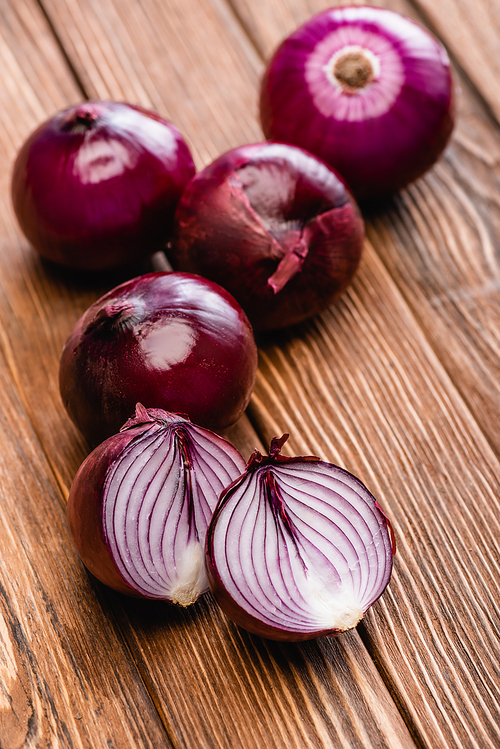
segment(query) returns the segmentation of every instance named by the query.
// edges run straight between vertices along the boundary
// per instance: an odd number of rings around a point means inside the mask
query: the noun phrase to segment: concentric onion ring
[[[276,640],[301,640],[344,631],[356,626],[366,611],[382,594],[391,576],[394,547],[393,538],[387,519],[375,499],[359,480],[343,469],[312,457],[286,458],[278,454],[286,435],[280,440],[273,440],[268,458],[256,452],[248,464],[246,473],[224,491],[207,534],[207,568],[211,591],[227,615],[236,623],[253,633]]]

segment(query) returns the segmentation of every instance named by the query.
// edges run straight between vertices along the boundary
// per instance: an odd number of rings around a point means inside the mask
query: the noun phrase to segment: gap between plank
[[[82,96],[82,98],[88,101],[90,98],[77,71],[72,62],[63,44],[49,15],[44,6],[43,0],[35,0],[44,18],[55,41],[57,46],[67,65],[71,75],[73,78]]]

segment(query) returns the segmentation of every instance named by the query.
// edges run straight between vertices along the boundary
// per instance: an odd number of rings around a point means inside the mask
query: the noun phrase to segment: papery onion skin
[[[340,172],[360,201],[386,196],[415,180],[434,164],[447,144],[455,123],[455,89],[448,56],[443,46],[425,29],[413,21],[390,10],[365,6],[332,8],[318,13],[284,40],[269,62],[261,83],[260,104],[261,123],[266,137],[295,144],[315,154]],[[340,57],[356,54],[360,48],[369,73],[369,78],[351,78],[336,66]]]
[[[126,423],[120,432],[104,441],[84,460],[73,481],[68,501],[67,514],[69,529],[75,547],[82,561],[92,574],[107,586],[132,597],[162,599],[188,606],[209,588],[203,573],[204,583],[196,590],[192,600],[175,600],[166,592],[148,590],[140,579],[134,584],[126,580],[118,565],[108,536],[105,515],[110,488],[109,483],[114,480],[113,471],[123,460],[140,460],[149,440],[166,441],[180,438],[184,449],[188,454],[186,459],[179,455],[169,472],[189,471],[191,485],[198,481],[198,489],[193,491],[193,497],[187,496],[180,515],[169,526],[170,530],[178,523],[186,523],[189,516],[194,524],[192,531],[198,538],[202,559],[207,526],[222,486],[244,470],[245,462],[237,450],[228,442],[216,434],[192,424],[182,417],[157,409],[146,409],[138,403],[135,416]],[[132,524],[139,523],[146,484],[140,485],[140,473],[132,491],[124,497],[130,502],[125,511],[133,515]],[[217,473],[215,477],[209,471],[210,487],[198,464],[197,443],[200,439],[211,451],[210,458]],[[187,505],[192,499],[199,500],[200,491],[206,504],[206,516]],[[135,577],[138,573],[125,557],[125,576]],[[153,549],[157,564],[162,568],[158,550]],[[174,543],[174,538],[166,538],[165,545],[167,549]],[[163,468],[166,477],[160,476],[167,486],[169,471]],[[176,571],[173,564],[169,574],[175,579]],[[163,530],[151,528],[151,535]],[[122,547],[128,543],[126,538],[121,540]],[[162,469],[155,468],[155,478]],[[169,560],[166,554],[164,561],[167,565]],[[148,518],[153,512],[148,508]],[[163,501],[168,504],[168,495]],[[222,454],[223,463],[218,462]]]
[[[113,289],[90,306],[74,327],[63,349],[60,363],[59,382],[62,401],[71,418],[90,443],[95,445],[118,431],[139,401],[147,408],[159,408],[188,415],[192,422],[211,429],[221,430],[234,424],[247,406],[254,386],[257,364],[257,350],[251,326],[244,312],[228,292],[205,278],[183,273],[156,272],[137,277]]]
[[[142,261],[158,250],[170,239],[175,209],[184,187],[195,172],[192,156],[178,129],[154,112],[125,103],[106,101],[94,101],[75,105],[58,113],[38,127],[23,144],[15,160],[12,179],[12,197],[14,210],[21,228],[36,251],[49,261],[76,269],[91,271],[105,270]]]
[[[215,281],[228,290],[242,306],[256,330],[270,330],[296,324],[325,309],[345,290],[357,269],[363,248],[364,223],[357,205],[343,179],[334,171],[305,151],[285,144],[267,142],[247,145],[228,151],[199,173],[190,181],[178,205],[173,242],[167,252],[174,268],[202,275]]]
[[[263,457],[257,450],[247,464],[247,471],[222,493],[207,533],[206,568],[211,592],[225,613],[234,623],[252,633],[268,639],[283,641],[302,641],[326,635],[335,636],[355,626],[367,610],[383,593],[391,577],[393,556],[396,550],[393,532],[386,515],[361,481],[343,469],[311,456],[290,458],[280,455],[280,448],[289,435],[272,441],[269,456]],[[312,480],[309,506],[301,499],[295,506],[285,491],[288,482],[298,496],[307,495],[304,487]],[[324,626],[322,605],[330,595],[328,605],[336,611],[336,626]],[[357,597],[352,594],[334,563],[340,567],[344,566],[358,588]],[[329,511],[325,509],[330,492],[327,485],[345,493]],[[356,572],[356,553],[364,547],[366,554],[363,574]],[[264,514],[267,523],[260,530],[253,522],[252,512]],[[330,544],[334,531],[340,542],[335,560]],[[316,528],[307,527],[307,519],[315,517],[319,507],[325,515],[315,519]],[[288,566],[293,564],[303,580],[296,584]],[[336,585],[342,587],[342,598],[335,599],[331,592]],[[311,610],[301,609],[301,601],[311,604]],[[373,532],[373,543],[363,546]],[[328,549],[333,556],[326,565]],[[362,569],[363,559],[359,556],[357,563]],[[316,550],[310,542],[311,537],[318,545]],[[301,507],[302,517],[293,514]],[[252,489],[252,482],[259,485],[258,490]],[[259,531],[265,543],[259,543]],[[302,595],[310,593],[308,602]],[[272,585],[270,581],[274,569],[275,574]]]

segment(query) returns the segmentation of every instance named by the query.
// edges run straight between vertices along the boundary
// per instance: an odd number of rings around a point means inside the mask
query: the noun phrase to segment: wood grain
[[[281,339],[279,346],[262,347],[260,373],[253,405],[253,417],[267,433],[268,440],[279,427],[291,433],[289,453],[317,454],[361,476],[386,509],[394,525],[399,546],[390,588],[365,619],[364,632],[374,658],[380,664],[420,744],[431,747],[494,746],[500,738],[495,717],[500,699],[497,676],[500,654],[497,638],[499,615],[497,585],[500,557],[498,514],[499,469],[490,448],[417,327],[398,293],[391,286],[377,255],[368,244],[363,266],[342,304],[310,324]]]
[[[0,515],[1,541],[0,570],[0,744],[4,749],[71,747],[82,749],[113,746],[170,747],[168,738],[113,618],[113,613],[105,598],[85,574],[70,544],[58,486],[8,375],[5,360],[0,356]]]
[[[500,451],[500,385],[498,376],[500,344],[499,332],[500,328],[500,206],[498,198],[500,185],[500,130],[466,79],[457,76],[459,91],[457,125],[451,143],[440,162],[423,178],[390,201],[381,209],[366,213],[368,236],[402,292],[445,367],[497,451]],[[234,0],[239,14],[258,43],[262,56],[268,57],[280,39],[290,32],[295,21],[300,24],[313,14],[332,4],[324,0],[290,0],[272,5],[274,23],[262,21],[265,3]],[[393,9],[422,22],[422,18],[405,0],[377,1],[373,4]],[[449,33],[458,16],[452,14],[453,21],[444,38],[454,57],[461,38]],[[432,6],[444,20],[443,4]],[[471,45],[460,47],[464,55]]]
[[[499,48],[500,26],[500,8],[497,2],[486,0],[476,0],[473,4],[462,0],[446,0],[436,3],[431,0],[414,0],[416,6],[429,24],[444,42],[461,68],[484,99],[500,124],[500,63]]]
[[[495,130],[473,95],[457,140],[466,155],[466,168],[455,144],[437,169],[370,222],[366,254],[357,280],[338,306],[312,322],[261,344],[261,365],[250,417],[265,440],[286,430],[292,433],[289,450],[318,453],[355,471],[381,499],[395,522],[400,544],[393,583],[359,628],[365,644],[392,691],[385,689],[357,633],[300,646],[278,646],[250,637],[227,622],[208,598],[187,612],[137,604],[91,586],[116,618],[173,746],[380,747],[414,745],[430,747],[492,747],[498,745],[498,585],[499,561],[498,494],[500,474],[492,429],[485,440],[487,410],[496,401],[495,388],[487,383],[497,363],[493,321],[478,352],[470,344],[492,314],[496,291],[484,306],[484,281],[494,268],[496,219],[488,218],[488,203],[496,205],[487,155]],[[88,96],[124,98],[156,108],[179,125],[193,146],[199,166],[229,146],[261,137],[256,117],[256,94],[262,63],[254,48],[265,54],[303,15],[319,8],[297,2],[234,2],[234,11],[223,2],[128,2],[126,14],[116,1],[46,0],[44,8]],[[0,265],[0,315],[13,308],[15,314],[1,342],[24,407],[64,491],[85,447],[57,409],[57,349],[76,314],[97,292],[95,285],[65,277],[38,264],[11,228],[5,229],[12,276]],[[22,81],[19,109],[37,100],[31,88],[36,37],[23,32],[23,51],[10,55],[22,65],[9,87],[16,92],[16,76]],[[470,299],[470,289],[476,289],[477,304],[465,319],[459,299]],[[5,161],[19,131],[6,120]],[[255,437],[247,422],[238,436],[247,448]],[[34,6],[23,0],[21,14],[32,18]],[[11,227],[7,197],[2,218]],[[45,673],[50,654],[39,660]],[[101,740],[93,728],[88,742]]]
[[[112,98],[151,107],[173,121],[187,138],[198,166],[211,160],[223,151],[244,141],[251,142],[262,137],[256,122],[254,93],[262,63],[234,16],[223,0],[208,2],[165,2],[150,0],[146,3],[126,2],[126,13],[120,0],[53,2],[49,0],[43,4],[90,98]]]
[[[75,470],[87,448],[61,410],[57,385],[57,369],[60,347],[78,315],[101,291],[121,280],[116,276],[100,277],[98,281],[57,270],[39,261],[15,228],[8,196],[8,171],[16,149],[32,127],[54,111],[79,96],[53,40],[46,66],[37,40],[50,47],[47,29],[36,5],[26,2],[11,7],[4,1],[5,14],[14,35],[3,37],[17,63],[6,83],[5,111],[16,115],[9,139],[4,133],[0,112],[0,160],[4,164],[0,224],[5,251],[0,261],[0,350],[5,357],[7,381],[19,397],[18,411],[31,422],[30,438],[40,453],[40,474],[51,489],[42,503],[35,492],[32,500],[41,503],[34,517],[29,517],[26,486],[20,489],[23,502],[11,497],[24,527],[23,543],[31,548],[27,558],[5,559],[5,579],[16,579],[18,591],[6,588],[6,604],[16,601],[16,620],[27,617],[27,646],[4,639],[8,662],[21,662],[23,650],[30,653],[37,679],[48,686],[38,694],[29,724],[42,725],[35,737],[28,733],[27,723],[11,729],[13,746],[57,746],[151,746],[216,747],[249,746],[335,747],[414,746],[409,733],[358,635],[354,633],[333,653],[323,654],[322,645],[289,649],[287,660],[277,651],[271,658],[261,642],[253,643],[225,621],[212,603],[206,602],[185,613],[166,606],[146,606],[122,599],[88,578],[71,548],[64,521],[64,498]],[[247,97],[249,61],[232,52],[235,62],[227,76]],[[249,451],[260,442],[245,418],[230,433],[235,444]],[[228,11],[202,9],[198,13],[223,19],[212,30],[214,37],[238,28]],[[3,672],[5,701],[12,700],[14,716],[26,711],[8,670]],[[108,37],[104,33],[89,46],[89,60],[94,54],[96,70],[109,72],[100,55],[109,52]],[[52,85],[54,96],[38,102],[35,92],[38,86],[44,90],[52,58],[60,87]],[[78,15],[73,7],[78,27],[69,26],[73,38],[98,21],[90,14]],[[212,105],[204,99],[192,132],[201,132],[204,113]],[[85,702],[74,682],[81,670],[85,672]],[[19,452],[18,461],[24,466],[24,432],[13,445]],[[217,132],[214,128],[207,140],[210,151],[216,150]],[[41,608],[54,626],[39,626]],[[139,40],[139,5],[132,12]],[[33,99],[34,116],[25,116],[26,103]],[[127,85],[130,70],[115,67]],[[212,91],[221,73],[210,72]],[[67,705],[78,703],[70,722]],[[42,576],[43,585],[33,583],[30,575]],[[154,17],[154,27],[171,19]],[[4,525],[6,533],[15,523],[11,520]],[[54,628],[66,649],[62,653]],[[203,54],[203,47],[194,49],[193,54]],[[8,453],[6,467],[14,460]],[[100,19],[104,8],[96,7]],[[31,642],[39,633],[40,643]],[[226,15],[232,20],[226,29]]]
[[[499,742],[495,716],[498,711],[498,652],[494,644],[498,625],[497,567],[498,559],[497,531],[490,533],[497,511],[498,466],[480,431],[485,432],[498,454],[498,329],[499,325],[497,164],[498,130],[464,80],[458,125],[453,142],[437,168],[382,209],[368,216],[367,233],[435,351],[426,353],[422,341],[412,353],[407,349],[413,326],[402,312],[389,311],[388,285],[380,286],[382,268],[365,274],[365,266],[339,311],[342,321],[332,326],[332,318],[262,354],[261,377],[253,404],[270,437],[278,428],[298,435],[290,450],[319,452],[349,465],[360,475],[372,476],[385,496],[400,495],[388,504],[405,518],[396,522],[402,547],[390,591],[368,617],[364,638],[398,696],[397,700],[420,742],[430,746],[494,746]],[[286,25],[262,23],[263,3],[234,2],[265,57],[290,30],[291,15],[300,22],[327,3],[280,2]],[[456,387],[478,420],[479,430],[451,395]],[[437,357],[452,379],[447,385],[429,363],[426,356]],[[389,4],[392,8],[415,16],[410,6]],[[367,256],[369,266],[376,262],[370,246]],[[460,411],[468,426],[455,422]],[[398,352],[398,364],[391,360],[390,351]],[[377,325],[372,321],[388,305]],[[280,17],[276,2],[273,7],[275,21]],[[478,438],[463,439],[476,429]],[[389,340],[399,326],[393,345]]]

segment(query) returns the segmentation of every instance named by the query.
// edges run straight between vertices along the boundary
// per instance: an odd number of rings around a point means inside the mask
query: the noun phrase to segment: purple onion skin
[[[383,593],[390,580],[392,569],[392,558],[396,551],[395,537],[388,519],[376,500],[358,479],[340,467],[325,463],[315,456],[286,457],[280,454],[280,450],[288,435],[279,438],[273,438],[268,456],[263,456],[256,450],[248,462],[246,472],[225,489],[221,495],[207,532],[206,555],[206,569],[211,593],[231,621],[251,633],[271,640],[294,642],[303,641],[327,635],[335,637],[355,625],[354,622],[344,628],[335,627],[287,626],[275,626],[264,620],[266,612],[278,611],[280,615],[287,610],[287,598],[270,597],[277,592],[261,585],[259,592],[263,599],[262,620],[250,612],[252,597],[246,591],[243,583],[240,589],[246,599],[245,606],[239,604],[225,585],[220,571],[222,558],[220,549],[216,549],[218,525],[227,522],[228,506],[232,503],[231,513],[234,513],[234,496],[245,486],[252,475],[265,487],[266,497],[253,497],[250,502],[268,503],[268,513],[273,519],[269,528],[266,524],[266,538],[272,536],[272,526],[276,524],[278,536],[294,538],[292,556],[301,556],[304,548],[300,543],[300,526],[287,504],[280,498],[278,469],[282,466],[315,464],[319,471],[325,471],[350,485],[364,499],[366,516],[370,515],[378,527],[378,543],[382,549],[379,553],[379,578],[363,614]],[[241,565],[246,576],[252,564],[260,564],[265,552],[256,545],[252,550],[251,560],[242,554]],[[286,581],[286,553],[282,548],[276,554],[271,553],[271,564],[282,565],[281,582]],[[238,554],[244,545],[242,538],[236,538],[228,533],[228,556]],[[230,571],[231,583],[238,581],[237,567],[233,566]],[[244,505],[246,522],[249,514],[248,505]],[[247,527],[245,532],[254,534],[254,530]]]
[[[383,197],[414,181],[435,163],[449,140],[455,122],[455,94],[449,59],[443,46],[418,24],[387,9],[360,6],[334,8],[318,13],[284,40],[270,61],[262,79],[260,99],[261,124],[266,137],[295,144],[315,154],[343,174],[359,201]],[[328,62],[345,44],[364,47],[380,61],[380,76],[357,90],[350,88],[339,93],[339,89],[327,76]],[[360,105],[356,113],[351,107]],[[345,116],[349,106],[350,117]]]
[[[244,468],[244,460],[232,445],[217,435],[192,424],[180,416],[157,409],[144,409],[141,404],[137,404],[135,416],[128,420],[119,433],[113,435],[94,449],[81,465],[72,483],[67,508],[67,518],[71,537],[79,556],[89,571],[101,582],[119,592],[133,597],[171,600],[168,595],[148,594],[126,581],[120,571],[106,537],[104,515],[106,484],[117,461],[123,457],[124,451],[149,433],[153,435],[168,425],[173,433],[187,436],[186,445],[189,452],[189,432],[204,433],[204,439],[227,453],[227,461],[222,473],[229,469],[233,477]],[[203,543],[208,523],[206,520],[202,525],[192,529]],[[136,494],[131,504],[131,511],[139,517],[141,496]],[[183,523],[189,513],[191,523],[202,516],[193,511],[185,510]],[[208,590],[208,584],[203,592]]]
[[[228,290],[242,306],[256,330],[272,330],[298,323],[325,309],[345,290],[357,269],[362,252],[364,233],[364,223],[356,203],[342,178],[327,166],[303,150],[284,144],[267,142],[243,146],[229,151],[196,175],[189,183],[178,206],[174,239],[168,254],[175,269],[197,273],[213,280]]]
[[[218,431],[235,423],[248,404],[254,384],[257,364],[257,351],[251,326],[244,312],[230,294],[209,280],[183,273],[156,272],[137,277],[113,289],[94,303],[78,321],[64,346],[60,363],[59,380],[61,397],[68,414],[90,443],[95,445],[119,430],[139,401],[147,408],[159,408],[188,415],[192,422]]]
[[[190,151],[177,128],[153,112],[124,103],[97,100],[73,106],[57,114],[38,127],[21,147],[14,165],[12,181],[13,206],[22,231],[38,253],[48,260],[71,268],[92,271],[106,270],[144,260],[163,247],[170,237],[175,209],[185,186],[195,171]]]

